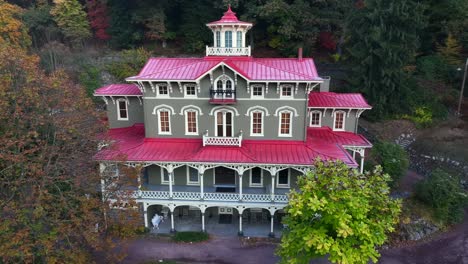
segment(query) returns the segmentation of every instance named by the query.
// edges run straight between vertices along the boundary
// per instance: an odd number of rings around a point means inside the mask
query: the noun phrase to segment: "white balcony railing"
[[[204,194],[203,199],[207,201],[223,201],[234,202],[240,200],[240,193],[212,193],[208,192]],[[169,191],[139,191],[139,198],[146,199],[156,199],[165,200],[170,198]],[[270,194],[242,194],[242,202],[272,202]],[[173,192],[173,196],[172,199],[177,200],[201,200],[201,192]],[[273,202],[282,203],[288,203],[287,195],[273,195]]]
[[[206,46],[206,56],[249,56],[251,55],[251,51],[250,46],[248,47],[233,47],[229,48],[225,47],[210,47]]]
[[[203,135],[203,146],[213,145],[222,146],[236,146],[241,147],[242,143],[243,134],[242,129],[239,133],[237,137],[212,137],[208,136],[208,131],[207,129]]]

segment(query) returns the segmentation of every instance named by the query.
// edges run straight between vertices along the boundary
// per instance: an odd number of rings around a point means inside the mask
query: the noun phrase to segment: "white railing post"
[[[203,200],[204,198],[204,174],[202,171],[200,174],[200,199]]]

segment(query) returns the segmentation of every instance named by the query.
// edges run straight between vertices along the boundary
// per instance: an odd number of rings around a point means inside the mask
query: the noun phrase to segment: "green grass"
[[[176,242],[200,242],[205,241],[209,239],[209,235],[207,233],[203,232],[198,232],[189,231],[185,232],[178,232],[173,236],[173,240]]]

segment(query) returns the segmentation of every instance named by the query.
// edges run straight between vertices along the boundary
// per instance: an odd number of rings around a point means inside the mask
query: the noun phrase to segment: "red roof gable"
[[[112,84],[110,85],[104,86],[96,90],[95,89],[94,95],[97,96],[105,96],[118,95],[122,96],[126,95],[131,96],[141,96],[142,94],[137,85],[133,84]]]
[[[145,139],[144,131],[142,123],[132,127],[126,128],[110,129],[108,133],[109,139],[116,141],[112,147],[104,148],[95,155],[95,160],[117,160],[123,158],[128,161],[192,162],[233,163],[264,164],[307,165],[312,164],[317,157],[326,160],[341,160],[350,166],[356,167],[357,165],[350,155],[338,144],[332,142],[310,141],[305,142],[301,141],[265,140],[243,140],[242,147],[220,146],[208,146],[202,147],[202,139],[163,139],[157,138]]]
[[[137,76],[127,78],[128,81],[141,80],[182,80],[193,81],[205,75],[211,70],[222,63],[231,68],[250,81],[320,81],[322,80],[318,75],[313,59],[309,58],[300,60],[296,59],[272,58],[249,58],[249,59],[238,57],[206,57],[204,58],[150,58],[149,60]]]
[[[360,93],[345,93],[323,92],[313,92],[309,94],[309,100],[308,107],[319,108],[351,108],[370,109],[372,108],[363,97]]]

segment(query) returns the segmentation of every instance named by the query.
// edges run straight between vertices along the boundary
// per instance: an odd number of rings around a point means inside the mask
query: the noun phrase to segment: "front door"
[[[236,174],[234,170],[228,168],[222,167],[216,167],[215,170],[215,180],[214,184],[216,185],[225,186],[235,186],[236,184]]]
[[[231,112],[223,111],[218,111],[216,114],[216,136],[219,137],[232,137],[233,133],[233,122],[232,117],[233,119],[233,115]]]

